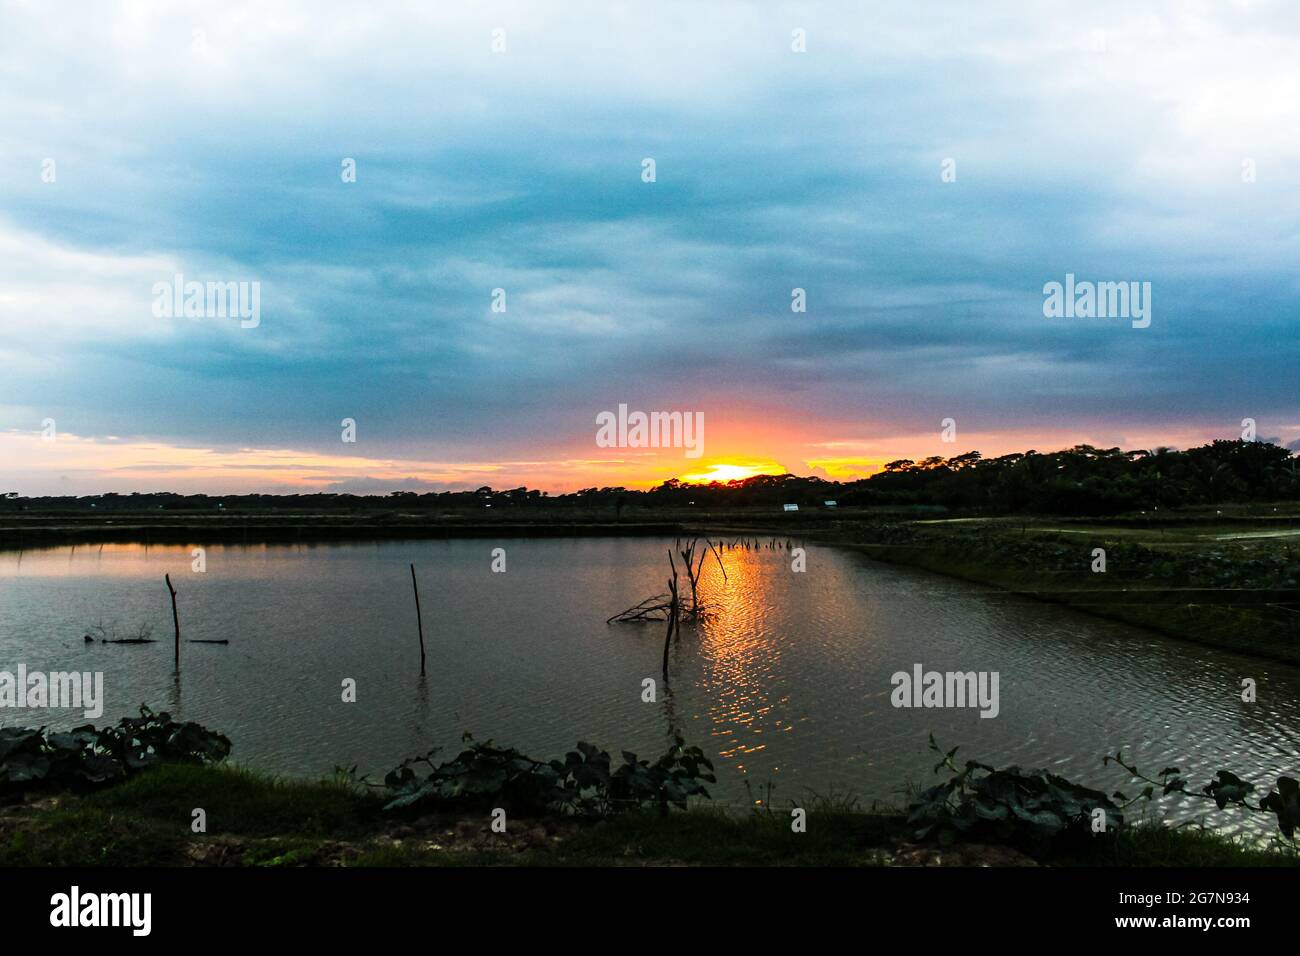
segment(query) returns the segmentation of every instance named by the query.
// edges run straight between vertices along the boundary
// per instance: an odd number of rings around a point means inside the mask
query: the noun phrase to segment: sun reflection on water
[[[719,740],[719,758],[735,762],[738,770],[747,771],[745,760],[768,749],[762,738],[767,729],[793,729],[773,714],[789,705],[789,697],[774,691],[784,648],[769,628],[772,564],[782,552],[774,550],[749,550],[734,548],[721,551],[726,576],[716,562],[708,562],[700,583],[701,594],[707,594],[712,613],[698,625],[699,648],[703,666],[700,682],[708,708],[711,735]]]

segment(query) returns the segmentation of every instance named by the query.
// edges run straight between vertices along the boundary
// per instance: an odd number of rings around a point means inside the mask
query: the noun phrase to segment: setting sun
[[[684,482],[704,484],[712,482],[726,482],[736,480],[741,480],[762,474],[770,474],[777,475],[785,473],[786,469],[774,462],[761,462],[744,464],[725,462],[718,462],[708,466],[706,471],[681,476]]]

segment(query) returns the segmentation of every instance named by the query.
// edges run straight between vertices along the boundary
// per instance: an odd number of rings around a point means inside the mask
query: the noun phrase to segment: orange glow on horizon
[[[883,470],[885,465],[890,459],[883,457],[868,457],[864,458],[836,458],[810,459],[807,463],[810,468],[821,470],[832,480],[841,481],[853,481],[868,477]]]
[[[965,433],[960,444],[944,444],[938,432],[873,438],[842,433],[812,434],[782,428],[779,422],[744,422],[734,422],[710,438],[710,457],[688,458],[680,448],[599,450],[582,441],[515,449],[515,455],[497,457],[489,447],[459,456],[454,448],[437,448],[443,454],[421,456],[419,445],[367,452],[323,441],[320,447],[181,443],[150,437],[80,435],[60,429],[54,441],[33,430],[0,429],[0,495],[11,490],[24,495],[76,495],[168,491],[182,494],[319,493],[389,494],[394,491],[459,491],[484,486],[500,489],[524,486],[557,495],[595,486],[650,490],[671,479],[690,485],[738,481],[761,475],[809,475],[832,481],[851,481],[873,475],[894,459],[920,460],[978,449],[986,458],[1033,448],[1046,452],[1085,443],[1103,447],[1150,448],[1162,445],[1189,449],[1224,435],[1209,428],[1123,434],[1101,431]],[[1300,435],[1300,422],[1279,426],[1284,442]]]
[[[723,483],[735,480],[741,480],[763,474],[779,475],[785,473],[786,469],[774,462],[755,462],[747,463],[725,462],[716,462],[709,465],[706,471],[683,475],[681,479],[685,483],[704,484],[712,482],[719,482]]]

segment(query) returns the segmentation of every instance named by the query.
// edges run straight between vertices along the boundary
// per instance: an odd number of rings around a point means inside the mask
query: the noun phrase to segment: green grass
[[[1110,843],[1101,845],[1088,857],[1060,860],[1062,864],[1075,863],[1085,865],[1131,867],[1169,867],[1300,866],[1300,858],[1295,853],[1254,846],[1242,838],[1229,836],[1192,826],[1174,828],[1148,823],[1123,831]]]
[[[1300,543],[1295,537],[1224,543],[1198,530],[1181,529],[1176,540],[1161,540],[1158,533],[1145,529],[1131,531],[1102,526],[1087,529],[1087,534],[1061,534],[1059,522],[1046,527],[1028,524],[1024,533],[1001,522],[995,530],[966,524],[936,531],[933,526],[916,530],[910,542],[908,532],[890,534],[887,541],[872,541],[870,529],[845,529],[828,539],[878,560],[909,566],[955,578],[1017,592],[1204,645],[1300,665],[1300,613],[1270,606],[1239,604],[1175,603],[1178,590],[1188,587],[1230,587],[1203,575],[1218,561],[1233,560],[1245,563],[1258,556],[1291,558]],[[1116,547],[1139,545],[1158,556],[1171,578],[1127,569]],[[1111,557],[1106,574],[1090,573],[1091,548],[1106,547]],[[1294,570],[1291,577],[1268,581],[1246,578],[1250,587],[1282,589],[1295,586]],[[1173,600],[1151,600],[1122,589],[1165,591]],[[1068,567],[1052,566],[1066,557]],[[1047,547],[1045,555],[1031,549]]]
[[[793,833],[788,813],[747,812],[739,814],[703,806],[685,812],[628,814],[596,822],[512,820],[508,839],[484,832],[486,820],[461,821],[443,817],[394,818],[381,813],[379,799],[345,784],[284,781],[228,767],[163,766],[106,791],[6,809],[0,816],[0,866],[134,866],[200,864],[281,867],[311,865],[385,866],[459,865],[586,866],[598,865],[850,866],[886,863],[909,835],[903,818],[897,814],[857,812],[836,801],[818,801],[809,807],[806,833]],[[1169,828],[1146,823],[1086,847],[1084,852],[1042,862],[1077,866],[1253,866],[1298,865],[1300,858],[1193,827]],[[190,825],[195,807],[207,810],[208,833],[194,835]]]
[[[805,833],[792,833],[789,816],[757,813],[737,815],[702,807],[662,816],[654,812],[630,813],[575,828],[571,834],[552,848],[514,853],[477,850],[463,854],[422,850],[416,847],[380,846],[356,859],[354,866],[396,866],[462,864],[496,864],[572,866],[647,865],[767,866],[861,866],[875,862],[875,852],[902,834],[902,817],[865,814],[818,815]]]
[[[184,863],[188,844],[205,836],[191,832],[194,809],[206,811],[208,836],[227,835],[256,839],[292,835],[298,842],[271,844],[283,853],[319,844],[322,840],[364,836],[380,823],[380,801],[341,784],[285,781],[226,766],[166,765],[136,776],[117,786],[82,797],[64,795],[56,808],[0,818],[0,866],[79,865],[134,866]]]
[[[183,861],[181,828],[138,817],[112,813],[83,803],[75,804],[42,814],[38,821],[0,828],[0,866],[99,866],[130,867],[177,864]]]
[[[276,779],[241,768],[224,766],[167,765],[85,798],[83,803],[92,808],[168,823],[182,821],[188,829],[195,807],[206,810],[209,832],[233,832],[248,836],[272,836],[287,833],[309,836],[347,837],[367,833],[381,820],[382,801],[342,782],[307,782]]]
[[[791,865],[861,865],[873,862],[874,850],[888,845],[904,833],[903,817],[877,814],[810,811],[806,833],[793,833],[789,814],[750,813],[739,816],[705,808],[661,817],[656,814],[632,814],[612,819],[579,832],[559,853],[572,862],[590,863],[652,860],[699,865],[735,865],[758,866]]]

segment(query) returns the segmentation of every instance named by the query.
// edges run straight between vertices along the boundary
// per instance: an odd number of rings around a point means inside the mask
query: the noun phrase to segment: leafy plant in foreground
[[[88,789],[107,785],[162,762],[199,763],[221,761],[231,752],[231,742],[223,735],[191,722],[177,722],[166,712],[156,713],[142,704],[139,717],[121,719],[117,725],[98,729],[88,724],[66,732],[46,732],[44,728],[0,728],[0,795],[35,789]]]
[[[710,796],[704,782],[715,782],[711,764],[698,747],[687,747],[678,736],[665,754],[653,763],[638,759],[634,753],[622,751],[623,764],[612,770],[610,754],[582,741],[562,759],[539,762],[512,748],[499,747],[491,741],[478,742],[466,735],[469,747],[451,760],[439,764],[432,760],[438,749],[406,760],[385,776],[384,785],[391,798],[384,808],[390,810],[426,806],[449,809],[491,805],[502,806],[524,815],[550,812],[602,816],[652,803],[665,812],[670,805],[685,809],[689,796]]]
[[[950,779],[919,794],[908,806],[908,824],[917,827],[916,839],[933,838],[944,844],[960,839],[991,839],[999,842],[1041,844],[1064,836],[1089,834],[1093,811],[1104,809],[1108,830],[1123,826],[1122,810],[1105,794],[1042,770],[1000,769],[972,760],[959,768],[953,759],[959,747],[943,752],[930,734],[929,748],[943,757],[933,770],[937,773],[945,767],[954,773]]]
[[[1151,800],[1159,787],[1162,796],[1177,793],[1201,799],[1212,800],[1220,811],[1231,805],[1252,812],[1272,813],[1285,842],[1293,849],[1300,849],[1296,834],[1300,826],[1300,785],[1295,778],[1284,776],[1277,777],[1276,789],[1272,789],[1256,804],[1246,799],[1256,790],[1255,785],[1243,780],[1231,771],[1219,769],[1212,781],[1198,791],[1188,789],[1186,780],[1178,767],[1168,767],[1161,770],[1156,779],[1151,779],[1140,772],[1136,766],[1126,763],[1120,752],[1104,758],[1104,763],[1114,762],[1147,785],[1133,800],[1129,801],[1122,792],[1116,792],[1116,797],[1130,804],[1140,799]]]

